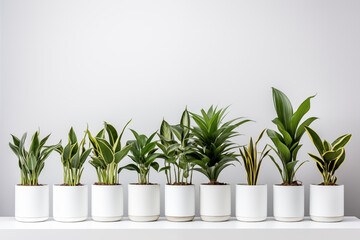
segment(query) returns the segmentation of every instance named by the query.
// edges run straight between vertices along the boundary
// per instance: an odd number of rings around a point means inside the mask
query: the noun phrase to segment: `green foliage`
[[[111,125],[105,122],[104,127],[95,137],[92,136],[89,130],[87,130],[88,137],[93,149],[94,154],[91,158],[90,163],[96,170],[98,178],[98,183],[102,184],[111,185],[118,184],[118,165],[121,160],[127,155],[131,147],[131,144],[126,144],[123,148],[121,145],[121,139],[123,135],[124,131],[127,126],[131,121],[131,119],[123,128],[120,134],[118,134],[117,130]]]
[[[190,115],[186,108],[180,120],[180,124],[171,126],[164,120],[162,121],[159,134],[160,140],[156,145],[162,150],[162,154],[159,157],[164,159],[164,167],[159,170],[165,172],[168,184],[192,184],[192,176],[194,165],[192,162],[194,159],[192,155],[195,151],[193,143],[191,142],[190,125]],[[174,181],[172,176],[172,172],[174,175]]]
[[[77,138],[72,126],[68,134],[68,143],[63,149],[62,145],[57,151],[61,154],[61,159],[63,166],[63,171],[64,185],[75,186],[80,184],[81,177],[83,170],[83,166],[90,153],[92,149],[86,149],[84,145],[85,145],[85,140],[87,132],[85,134],[79,145]]]
[[[313,121],[317,119],[316,117],[310,117],[300,124],[300,122],[303,117],[310,109],[310,100],[315,96],[308,97],[299,107],[294,114],[292,105],[287,96],[282,92],[274,88],[272,88],[274,106],[277,114],[277,117],[272,121],[277,127],[279,132],[272,130],[267,130],[268,135],[276,147],[272,148],[281,160],[282,169],[273,157],[269,155],[272,160],[277,167],[284,183],[292,184],[294,182],[295,174],[299,168],[304,162],[300,163],[297,168],[295,168],[298,162],[297,158],[297,154],[302,145],[299,143],[305,131],[305,126],[309,126]]]
[[[266,129],[264,129],[260,134],[254,145],[252,138],[251,137],[247,148],[244,146],[242,150],[240,147],[240,155],[242,158],[247,175],[247,179],[248,185],[256,185],[261,165],[264,158],[268,155],[271,150],[271,149],[267,150],[267,146],[266,144],[264,148],[261,153],[260,151],[260,156],[258,160],[258,156],[257,145],[258,144],[262,137]]]
[[[36,131],[32,138],[30,146],[28,152],[25,148],[25,144],[27,133],[23,134],[21,140],[15,136],[11,134],[13,143],[9,142],[9,146],[18,158],[18,164],[20,169],[21,177],[21,185],[38,185],[38,179],[41,172],[44,167],[45,161],[49,156],[53,150],[57,150],[61,146],[61,142],[55,145],[45,146],[50,134],[41,140],[39,139],[40,131]]]
[[[233,164],[234,161],[238,161],[237,156],[232,150],[236,148],[235,144],[229,141],[232,138],[239,135],[234,129],[251,120],[239,120],[243,118],[237,118],[224,123],[222,123],[224,119],[226,111],[228,107],[218,110],[216,106],[214,109],[212,105],[207,112],[203,109],[201,111],[201,115],[190,113],[197,126],[192,128],[191,131],[194,137],[194,141],[198,157],[194,162],[198,167],[193,169],[204,174],[209,180],[211,184],[218,184],[218,178],[220,173],[227,167]]]
[[[335,185],[337,181],[337,177],[335,175],[336,170],[341,166],[345,159],[345,151],[344,146],[351,140],[352,134],[347,134],[343,135],[338,138],[333,142],[331,144],[325,140],[323,142],[315,131],[309,127],[304,127],[313,143],[317,149],[321,157],[308,153],[311,158],[316,161],[316,165],[321,174],[323,178],[323,185]]]
[[[156,145],[157,147],[157,141],[152,141],[157,132],[148,137],[144,135],[139,135],[135,130],[131,130],[135,138],[135,140],[128,141],[126,145],[131,146],[130,151],[132,155],[129,156],[135,164],[129,164],[123,167],[118,170],[119,174],[122,169],[125,169],[138,172],[138,184],[149,184],[149,180],[150,170],[152,168],[159,172],[159,164],[155,161],[160,155],[159,153],[155,153],[157,150]]]

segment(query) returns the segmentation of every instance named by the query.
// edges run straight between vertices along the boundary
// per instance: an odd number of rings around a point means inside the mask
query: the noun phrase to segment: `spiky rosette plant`
[[[121,144],[121,139],[123,135],[124,131],[127,126],[131,121],[131,119],[123,128],[120,134],[118,134],[117,130],[111,125],[105,122],[104,124],[104,128],[98,132],[98,133],[94,138],[91,134],[89,130],[87,130],[88,136],[93,149],[94,156],[91,156],[90,164],[95,168],[98,178],[98,184],[109,185],[114,185],[119,183],[118,172],[118,165],[123,158],[127,155],[132,145],[127,144],[122,147]],[[107,132],[107,138],[105,137]]]
[[[351,139],[352,135],[350,134],[346,134],[339,137],[334,141],[330,144],[327,140],[322,141],[318,134],[314,130],[309,127],[305,127],[306,130],[309,136],[319,153],[320,157],[310,153],[308,153],[311,158],[316,161],[316,165],[321,174],[323,178],[323,185],[336,185],[337,181],[337,176],[336,178],[335,173],[345,160],[345,150],[344,148]]]
[[[310,109],[310,101],[314,96],[309,97],[303,102],[301,104],[295,112],[293,112],[293,108],[291,102],[285,94],[279,90],[272,87],[273,101],[277,116],[277,117],[271,121],[277,126],[279,132],[268,129],[267,133],[274,144],[275,148],[272,147],[281,161],[282,168],[275,160],[274,157],[269,155],[274,163],[277,167],[281,175],[284,185],[289,185],[298,184],[295,180],[295,174],[301,165],[306,162],[302,162],[296,167],[299,161],[297,157],[298,152],[301,147],[300,141],[305,131],[305,126],[309,126],[313,121],[317,119],[316,117],[311,117],[300,123],[300,122],[303,117]]]
[[[63,165],[63,181],[64,185],[73,186],[79,185],[83,171],[83,166],[90,153],[92,149],[85,149],[85,139],[87,134],[86,132],[79,145],[75,132],[71,126],[71,128],[68,134],[68,143],[63,149],[62,145],[57,151],[61,154],[61,161]]]
[[[61,147],[61,142],[55,145],[45,146],[50,134],[41,140],[39,139],[40,131],[36,131],[33,136],[31,142],[28,152],[25,147],[25,144],[27,133],[24,133],[21,140],[15,136],[11,134],[13,143],[9,143],[10,148],[15,154],[18,158],[18,164],[20,169],[21,177],[20,185],[39,185],[38,180],[39,176],[45,165],[45,160],[50,156],[51,152]]]
[[[212,106],[206,112],[203,108],[200,115],[191,112],[191,115],[197,126],[190,129],[194,137],[194,141],[198,158],[198,159],[193,162],[199,167],[194,168],[194,170],[198,171],[205,175],[209,180],[209,184],[222,184],[218,182],[218,178],[221,172],[227,167],[233,165],[233,162],[238,161],[237,156],[233,150],[239,146],[229,140],[239,135],[235,130],[236,128],[245,123],[251,120],[239,120],[243,118],[236,118],[230,121],[224,122],[225,114],[228,108],[217,109]]]
[[[192,178],[194,165],[193,162],[194,158],[193,154],[195,150],[193,142],[191,141],[190,126],[190,115],[187,109],[185,109],[180,120],[180,124],[176,125],[170,125],[163,119],[160,129],[160,135],[159,133],[160,140],[157,144],[162,151],[162,153],[159,157],[164,159],[164,167],[158,171],[165,171],[166,176],[168,184],[192,184]]]

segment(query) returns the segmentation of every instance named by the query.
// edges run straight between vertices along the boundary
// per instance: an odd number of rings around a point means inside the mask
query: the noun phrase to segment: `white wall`
[[[27,131],[31,134],[40,127],[43,134],[53,132],[49,144],[66,139],[69,128],[73,125],[79,135],[89,123],[91,130],[98,131],[105,120],[120,128],[132,117],[131,127],[142,133],[150,134],[158,128],[164,116],[170,123],[177,123],[185,106],[195,112],[212,104],[223,106],[231,104],[229,117],[245,116],[257,121],[239,129],[245,136],[236,139],[237,144],[246,144],[250,135],[256,137],[264,127],[274,128],[271,121],[275,116],[271,95],[271,85],[286,92],[296,106],[308,96],[317,93],[308,116],[316,116],[320,118],[313,126],[322,136],[332,140],[342,133],[353,133],[353,138],[347,149],[347,160],[338,172],[339,182],[346,184],[346,215],[360,215],[359,161],[358,153],[360,129],[359,91],[360,87],[360,2],[355,0],[335,1],[278,1],[196,0],[186,1],[152,0],[127,1],[109,0],[97,1],[3,0],[1,14],[2,22],[1,63],[2,71],[1,87],[0,184],[0,215],[14,215],[14,185],[20,181],[16,158],[6,144],[10,141],[10,132],[18,136]],[[62,169],[58,154],[53,154],[48,160],[40,179],[41,183],[53,184],[62,182]],[[272,196],[270,185],[281,182],[280,176],[273,164],[268,159],[263,166],[259,182],[269,184],[270,201]],[[298,177],[308,188],[308,183],[318,183],[322,180],[314,164],[310,161],[298,173]],[[233,184],[246,181],[244,170],[238,166],[224,171],[219,180]],[[97,178],[94,170],[87,162],[82,183],[92,184]],[[299,154],[301,160],[309,159],[306,153],[316,151],[305,134],[304,146]],[[120,181],[124,184],[137,180],[134,172],[124,172]],[[165,183],[165,175],[153,173],[151,177],[153,182]],[[196,173],[195,184],[205,182],[206,178]],[[132,138],[131,133],[127,131],[124,139]],[[269,201],[269,216],[273,210]]]

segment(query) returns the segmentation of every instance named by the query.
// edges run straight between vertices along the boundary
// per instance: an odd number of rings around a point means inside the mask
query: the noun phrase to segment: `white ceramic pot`
[[[336,185],[332,186],[320,185],[310,185],[310,216],[313,221],[326,222],[338,222],[343,220],[344,216],[344,185]]]
[[[212,221],[210,222],[226,221],[230,219],[231,213],[231,185],[216,185],[200,184],[200,216],[203,221]]]
[[[71,186],[53,185],[53,217],[55,221],[66,222],[74,222],[83,221],[87,219],[88,215],[88,185]]]
[[[31,186],[15,185],[15,220],[23,222],[35,222],[46,221],[49,217],[49,186],[47,185]]]
[[[130,220],[135,221],[155,221],[159,218],[160,214],[160,185],[158,184],[147,185],[133,184],[128,184],[128,216]]]
[[[247,185],[237,184],[236,187],[236,216],[238,220],[251,222],[262,221],[266,220],[267,214],[267,185]]]
[[[92,185],[92,192],[91,197],[92,195],[92,219],[96,221],[118,221],[122,219],[123,215],[123,185]]]
[[[165,215],[168,221],[172,221],[181,222],[188,221],[192,221],[195,216],[195,185],[165,185]]]
[[[304,185],[298,186],[291,186],[273,185],[273,212],[275,220],[279,221],[290,222],[299,221],[303,220],[304,216]]]

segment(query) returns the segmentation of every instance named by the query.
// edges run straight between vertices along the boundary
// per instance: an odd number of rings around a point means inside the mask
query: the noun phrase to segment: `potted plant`
[[[261,133],[258,138],[254,144],[251,137],[247,147],[240,148],[240,155],[243,161],[244,167],[246,171],[247,175],[247,185],[241,184],[236,184],[236,216],[238,220],[243,221],[248,221],[252,222],[259,221],[264,221],[267,216],[267,184],[257,185],[257,182],[261,165],[263,160],[269,153],[271,149],[267,150],[267,144],[263,149],[258,157],[257,145],[261,139],[265,131],[265,128]]]
[[[61,155],[61,160],[63,167],[63,184],[57,184],[53,186],[53,217],[55,221],[68,222],[74,222],[87,220],[88,214],[88,186],[84,185],[80,182],[83,171],[83,166],[91,151],[91,149],[86,149],[85,144],[86,132],[79,145],[77,137],[72,127],[71,128],[68,134],[68,144],[63,148],[61,145],[57,150]]]
[[[201,172],[209,179],[208,183],[200,185],[200,216],[203,221],[227,221],[231,215],[231,185],[219,182],[218,178],[221,172],[227,167],[233,165],[233,161],[238,161],[237,156],[232,150],[236,147],[234,143],[230,142],[230,138],[240,135],[233,130],[249,120],[244,120],[240,121],[240,117],[224,123],[223,122],[227,108],[221,109],[211,106],[206,113],[202,108],[201,115],[190,113],[197,126],[191,128],[198,157],[194,162],[197,166],[194,170]]]
[[[130,220],[135,221],[156,221],[160,215],[160,185],[158,184],[150,183],[149,179],[151,167],[157,171],[159,170],[159,165],[155,160],[159,157],[159,153],[155,153],[157,150],[156,145],[157,141],[152,141],[157,132],[153,133],[150,137],[143,135],[139,135],[135,130],[131,130],[136,140],[127,141],[127,145],[131,145],[129,157],[133,160],[134,164],[132,163],[120,168],[119,172],[123,169],[125,169],[138,172],[138,183],[130,183],[128,186],[128,215]]]
[[[316,163],[316,165],[323,178],[323,182],[320,184],[314,184],[310,185],[310,216],[312,220],[323,222],[335,222],[342,221],[344,216],[344,185],[338,185],[335,173],[344,161],[345,159],[345,146],[350,140],[352,136],[351,134],[342,135],[330,144],[327,140],[322,141],[316,132],[309,127],[305,127],[307,132],[320,155],[319,156],[309,153],[309,155]]]
[[[98,177],[98,181],[92,185],[92,192],[91,196],[92,200],[92,204],[91,208],[92,212],[92,219],[96,221],[118,221],[122,219],[123,215],[123,186],[119,184],[118,171],[118,166],[120,162],[129,152],[131,145],[121,146],[121,139],[125,129],[130,122],[129,120],[119,135],[117,131],[112,125],[105,122],[104,127],[95,137],[92,136],[89,130],[87,130],[88,136],[93,149],[93,156],[91,156],[90,164],[95,168]]]
[[[38,179],[40,174],[44,167],[45,160],[48,158],[52,151],[60,147],[60,143],[56,145],[46,146],[45,145],[50,135],[48,135],[44,138],[40,140],[39,137],[40,132],[36,131],[32,138],[29,150],[25,150],[25,143],[27,135],[26,132],[20,139],[12,135],[13,143],[9,143],[10,148],[18,158],[18,164],[20,169],[21,177],[20,184],[15,186],[15,219],[24,222],[38,222],[47,220],[49,216],[49,186],[47,185],[39,184]]]
[[[192,162],[193,158],[190,154],[194,153],[194,148],[190,138],[190,115],[186,108],[182,115],[179,125],[170,126],[165,120],[163,120],[160,128],[160,142],[157,143],[158,147],[162,150],[162,154],[159,157],[164,159],[164,167],[159,170],[165,172],[167,183],[165,186],[165,215],[167,220],[179,222],[192,221],[195,216],[195,187],[192,183],[192,177],[194,165]]]
[[[301,221],[304,216],[304,187],[301,182],[296,180],[295,175],[297,171],[305,162],[298,164],[297,156],[298,152],[301,147],[300,141],[305,131],[305,126],[309,126],[317,117],[310,117],[300,124],[301,119],[310,110],[310,101],[314,96],[309,97],[304,101],[301,104],[297,110],[293,113],[293,108],[291,103],[287,96],[282,92],[272,87],[273,101],[277,115],[277,117],[272,121],[277,127],[279,132],[272,130],[267,130],[267,134],[270,138],[275,146],[274,150],[281,161],[281,166],[275,161],[274,157],[269,155],[279,171],[283,181],[282,184],[273,185],[273,208],[274,218],[279,221]]]

